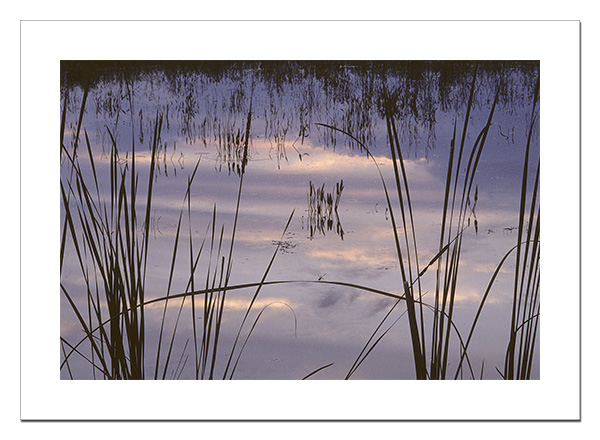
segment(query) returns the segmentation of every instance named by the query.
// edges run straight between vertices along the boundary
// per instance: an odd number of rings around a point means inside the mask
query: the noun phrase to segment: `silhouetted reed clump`
[[[344,187],[343,180],[336,183],[333,192],[325,192],[325,183],[319,187],[315,187],[311,180],[309,183],[308,202],[308,214],[307,216],[308,228],[311,240],[316,234],[326,235],[326,231],[334,231],[343,241],[344,235],[344,231],[340,221],[338,209],[342,193]]]

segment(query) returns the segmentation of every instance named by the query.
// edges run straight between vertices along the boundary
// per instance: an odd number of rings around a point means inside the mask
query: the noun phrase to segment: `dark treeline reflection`
[[[61,99],[71,114],[80,108],[84,88],[89,87],[88,111],[93,109],[98,117],[113,119],[115,124],[131,122],[133,113],[137,139],[143,144],[151,139],[151,123],[157,111],[164,115],[167,130],[172,130],[189,144],[199,142],[217,144],[221,166],[230,171],[237,171],[241,140],[251,104],[253,119],[253,139],[262,138],[271,143],[271,156],[279,162],[288,160],[288,154],[303,155],[296,147],[309,138],[333,149],[342,139],[344,144],[354,149],[356,142],[343,134],[314,124],[318,122],[333,126],[350,134],[366,146],[375,147],[378,133],[385,135],[384,107],[391,108],[400,127],[401,141],[407,146],[424,145],[427,150],[436,146],[436,121],[440,112],[459,112],[465,108],[474,68],[478,69],[474,106],[489,107],[495,93],[499,88],[499,106],[509,112],[516,111],[530,103],[539,73],[539,63],[523,61],[484,62],[464,61],[147,61],[61,61]]]

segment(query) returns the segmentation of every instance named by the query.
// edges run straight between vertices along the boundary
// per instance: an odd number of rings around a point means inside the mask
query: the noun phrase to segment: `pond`
[[[252,61],[188,62],[62,61],[61,66],[61,379],[539,379],[539,62],[354,62]]]

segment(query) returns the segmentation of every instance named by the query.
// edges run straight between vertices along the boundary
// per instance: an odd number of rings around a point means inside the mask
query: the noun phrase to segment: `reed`
[[[314,185],[312,181],[309,181],[307,221],[311,240],[316,234],[326,235],[326,232],[334,230],[343,241],[344,237],[344,231],[340,219],[338,209],[344,185],[342,180],[336,183],[332,192],[325,191],[325,183],[319,187]]]
[[[61,337],[62,366],[73,379],[72,357],[77,356],[89,364],[95,378],[112,379],[179,378],[193,353],[194,379],[233,379],[248,342],[268,305],[259,311],[254,310],[263,287],[306,283],[340,286],[396,300],[372,333],[344,378],[349,379],[402,318],[406,317],[416,380],[476,377],[468,352],[480,317],[501,269],[515,256],[512,309],[504,369],[498,373],[505,379],[530,379],[539,323],[539,261],[540,257],[539,162],[533,187],[528,180],[532,139],[537,119],[539,84],[535,92],[525,151],[516,244],[505,253],[491,277],[464,338],[454,320],[461,279],[459,272],[464,232],[472,225],[477,228],[476,218],[471,222],[478,196],[475,178],[500,95],[498,86],[487,119],[472,142],[468,138],[478,72],[475,67],[470,84],[465,115],[461,121],[455,120],[446,170],[439,236],[433,257],[424,265],[416,230],[410,181],[405,164],[406,151],[396,96],[384,87],[380,94],[386,135],[393,166],[391,181],[387,181],[366,144],[372,140],[370,121],[343,116],[341,127],[320,123],[335,146],[335,132],[343,134],[372,160],[379,173],[389,214],[400,279],[394,293],[346,281],[268,280],[268,276],[293,217],[292,212],[267,266],[257,282],[233,285],[234,253],[245,173],[249,162],[254,86],[248,97],[241,93],[235,97],[235,112],[242,114],[244,99],[248,99],[245,128],[213,126],[219,159],[239,178],[233,223],[228,238],[225,225],[219,225],[216,204],[204,237],[199,243],[192,232],[193,185],[200,159],[188,178],[177,222],[166,280],[166,292],[157,292],[146,285],[154,188],[159,167],[159,157],[164,117],[158,110],[153,120],[147,184],[140,184],[139,166],[136,162],[136,141],[143,142],[142,113],[134,120],[132,88],[126,78],[125,85],[131,108],[131,156],[123,155],[113,129],[105,128],[110,142],[108,190],[103,191],[87,131],[83,123],[89,86],[85,86],[72,148],[64,146],[66,100],[61,117],[61,155],[67,170],[60,179],[63,214],[60,255],[61,274],[66,253],[73,250],[84,285],[84,293],[72,292],[61,280],[61,291],[78,322],[84,336],[75,344]],[[309,181],[309,211],[317,221],[311,228],[322,233],[334,229],[344,239],[337,210],[344,185],[342,179],[331,194]],[[251,290],[248,306],[234,332],[233,343],[224,351],[225,307],[228,294]],[[276,140],[277,161],[287,160],[284,141],[291,122],[282,115],[285,125],[277,125],[277,110],[272,108],[271,120],[265,115],[265,136]],[[156,347],[147,347],[147,309],[162,304],[162,312]],[[180,322],[189,303],[192,328],[181,351],[177,352]],[[185,288],[181,290],[174,284],[182,252],[187,263]],[[183,117],[190,128],[196,105],[189,94]],[[432,276],[435,287],[427,302],[423,282],[427,274]],[[329,362],[302,377],[307,379],[334,364]],[[303,142],[310,122],[304,120],[299,135]],[[169,322],[167,314],[174,303],[177,316]],[[147,372],[149,349],[152,353],[153,372]],[[452,361],[457,351],[459,360],[454,370]],[[135,123],[140,124],[140,134],[134,135]],[[349,112],[361,103],[352,101]],[[199,264],[205,256],[206,266]]]
[[[87,318],[81,312],[75,300],[61,281],[61,289],[79,320],[83,330],[88,336],[93,365],[107,378],[118,379],[142,379],[145,373],[144,353],[145,343],[145,327],[144,304],[146,288],[145,284],[150,230],[149,226],[157,151],[163,119],[157,114],[155,120],[150,169],[146,193],[146,205],[142,213],[143,225],[140,232],[136,199],[140,195],[138,175],[135,170],[135,148],[132,152],[131,159],[122,165],[116,141],[109,128],[107,130],[111,140],[111,149],[109,163],[110,177],[107,201],[102,193],[98,184],[96,168],[88,136],[85,132],[88,159],[94,179],[93,185],[89,186],[81,166],[81,158],[77,151],[77,137],[71,154],[62,144],[62,154],[68,162],[71,173],[67,179],[61,179],[61,190],[64,214],[63,237],[61,241],[61,269],[67,243],[66,236],[67,230],[78,260],[80,270],[86,284]],[[109,328],[100,330],[98,337],[93,337],[89,329],[108,315]],[[81,127],[82,115],[78,123]]]
[[[447,312],[448,320],[452,321],[458,285],[460,258],[464,231],[470,223],[471,202],[477,195],[472,193],[474,179],[479,162],[492,121],[498,98],[498,87],[486,123],[479,133],[469,152],[465,152],[466,137],[475,87],[475,81],[477,73],[475,68],[461,136],[457,152],[456,123],[449,156],[448,168],[444,198],[444,209],[442,215],[440,238],[440,249],[453,238],[457,237],[448,248],[443,259],[438,260],[436,276],[435,309]],[[431,351],[430,358],[430,379],[445,379],[447,374],[448,360],[450,345],[450,327],[445,318],[446,314],[435,313],[433,318]],[[463,162],[469,154],[466,169],[462,177],[460,167],[464,167]],[[460,191],[460,183],[462,183],[462,191]]]
[[[536,175],[531,196],[528,201],[527,195],[529,190],[528,175],[529,171],[531,142],[538,114],[539,81],[538,81],[534,96],[525,152],[521,188],[521,194],[514,280],[513,298],[509,339],[505,359],[504,372],[500,374],[506,380],[517,379],[523,380],[530,378],[533,359],[535,354],[535,344],[539,321],[539,312],[540,308],[539,295],[540,270],[539,266],[540,256],[540,231],[539,190],[540,164],[538,160]]]
[[[194,374],[196,379],[232,379],[246,344],[264,310],[259,312],[249,331],[245,326],[280,248],[276,247],[260,282],[251,286],[255,289],[222,372],[217,372],[217,360],[220,354],[226,296],[228,291],[241,288],[230,283],[233,266],[233,253],[244,178],[247,164],[252,112],[251,96],[244,135],[241,141],[243,149],[239,171],[239,182],[235,214],[229,242],[229,249],[225,249],[224,226],[218,227],[216,205],[205,237],[198,247],[194,242],[191,224],[192,185],[198,170],[199,159],[189,177],[177,223],[168,272],[166,292],[157,299],[156,292],[146,286],[153,193],[155,185],[163,117],[158,111],[155,117],[147,185],[143,190],[139,184],[139,173],[136,167],[135,140],[132,118],[132,154],[122,158],[117,140],[110,129],[106,127],[111,143],[109,162],[109,186],[105,195],[100,184],[91,145],[83,124],[86,87],[73,147],[70,151],[64,144],[61,131],[61,153],[67,168],[61,179],[61,193],[64,221],[62,229],[60,254],[61,274],[67,248],[74,250],[84,283],[84,305],[79,292],[73,292],[61,281],[61,291],[71,308],[85,336],[75,345],[61,337],[62,365],[72,379],[71,357],[75,354],[92,366],[93,378],[112,379],[163,379],[180,377],[189,357],[185,357],[190,338],[186,342],[178,358],[175,354],[175,341],[186,301],[191,301],[192,343],[194,358]],[[149,375],[146,370],[146,307],[160,302],[163,306],[154,359],[154,371]],[[173,293],[177,260],[183,246],[187,245],[189,266],[187,284],[183,293]],[[203,301],[197,302],[199,260],[208,247],[209,256],[203,282]],[[178,301],[177,314],[171,329],[167,330],[167,310],[171,301]],[[78,148],[80,130],[85,134],[86,152],[79,153]],[[188,239],[183,238],[185,213],[188,221]],[[135,202],[139,199],[146,200],[141,211]],[[293,217],[293,211],[283,231],[283,237]],[[196,325],[198,314],[203,317],[201,326]],[[90,348],[83,349],[86,341]],[[86,174],[85,166],[92,172]]]
[[[369,338],[346,376],[348,380],[382,339],[403,316],[407,317],[416,378],[438,380],[449,379],[450,352],[452,345],[452,335],[458,339],[460,359],[452,378],[462,378],[465,367],[473,380],[475,376],[468,354],[468,348],[485,304],[500,271],[507,259],[516,251],[517,268],[515,274],[513,307],[510,335],[503,377],[507,379],[526,379],[530,378],[539,313],[539,211],[538,205],[539,166],[528,215],[525,208],[526,203],[528,166],[532,132],[535,125],[536,91],[531,118],[524,162],[518,243],[507,252],[497,266],[483,294],[466,338],[462,337],[453,320],[459,284],[459,271],[464,231],[470,226],[478,194],[474,182],[477,169],[493,119],[500,89],[498,85],[486,122],[473,143],[467,144],[467,135],[474,97],[477,72],[475,67],[472,78],[467,107],[462,125],[462,133],[458,133],[458,123],[456,120],[447,165],[438,251],[434,258],[421,270],[408,176],[405,168],[401,144],[396,126],[393,98],[385,89],[382,94],[389,146],[393,165],[393,198],[389,192],[384,178],[368,148],[354,135],[342,129],[326,124],[319,125],[344,134],[361,147],[377,166],[388,206],[400,275],[399,289],[403,294],[387,313]],[[436,267],[435,278],[435,292],[432,304],[426,304],[420,280],[434,263]],[[392,317],[395,309],[402,300],[407,308],[390,326],[386,324]],[[429,310],[432,320],[426,321],[424,310]],[[473,226],[477,229],[477,221],[474,217]]]

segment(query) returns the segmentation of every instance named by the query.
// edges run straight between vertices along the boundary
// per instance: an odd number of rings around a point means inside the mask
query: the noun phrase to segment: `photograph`
[[[16,405],[12,413],[33,436],[51,423],[92,422],[91,438],[105,438],[102,427],[143,428],[150,438],[182,434],[198,421],[217,436],[223,423],[248,436],[275,434],[277,425],[304,439],[311,425],[346,424],[353,434],[372,437],[376,423],[406,422],[406,435],[416,435],[429,422],[433,433],[462,436],[462,426],[480,427],[501,438],[509,434],[512,422],[574,422],[586,415],[585,357],[584,316],[596,308],[582,293],[582,251],[595,246],[582,236],[582,168],[596,163],[582,153],[582,84],[595,84],[582,79],[582,22],[578,20],[302,19],[302,14],[284,19],[213,19],[106,19],[95,10],[93,18],[18,20],[17,78],[6,89],[20,104],[6,135],[16,134],[19,175],[5,182],[7,206],[17,197],[19,225],[3,228],[19,250],[5,255],[5,270],[19,280],[10,307],[19,322],[4,324],[18,363],[5,365]]]
[[[60,60],[60,378],[66,380],[228,380],[351,380],[536,380],[540,378],[540,120],[540,61],[320,61],[196,61]]]

